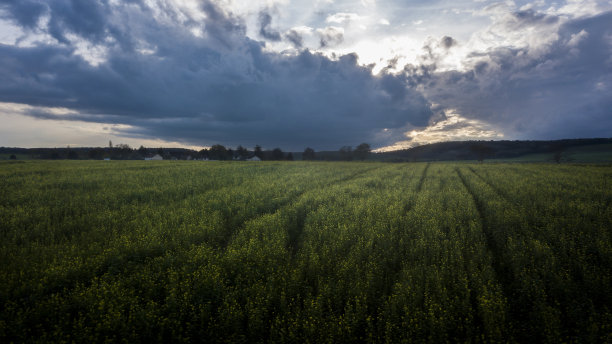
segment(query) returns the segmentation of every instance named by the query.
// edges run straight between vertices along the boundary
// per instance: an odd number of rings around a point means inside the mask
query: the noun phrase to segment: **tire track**
[[[44,288],[44,295],[55,293],[69,294],[78,284],[89,286],[95,277],[99,277],[107,273],[118,274],[124,273],[127,266],[131,263],[145,264],[149,261],[181,250],[188,246],[196,246],[207,243],[221,251],[225,251],[237,233],[242,230],[247,222],[262,216],[272,214],[296,201],[305,193],[327,187],[335,183],[343,183],[380,167],[365,168],[341,177],[332,179],[328,182],[321,185],[307,188],[298,192],[292,197],[279,203],[275,206],[265,211],[259,212],[254,216],[248,216],[232,222],[231,215],[224,215],[222,219],[223,235],[217,239],[212,239],[207,235],[195,236],[187,243],[174,245],[170,247],[144,247],[126,251],[119,251],[120,255],[107,256],[103,253],[96,256],[104,256],[101,262],[86,268],[87,272],[83,273],[81,267],[73,270],[68,270],[64,276],[52,276],[52,280]],[[26,299],[28,290],[13,296],[17,299]],[[301,226],[300,233],[303,228],[303,220],[298,222]],[[95,261],[95,256],[90,258]],[[192,195],[186,198],[196,197]],[[299,240],[298,234],[295,240]]]
[[[509,341],[528,342],[539,339],[534,339],[530,327],[526,322],[530,315],[533,309],[533,305],[528,303],[523,303],[526,301],[521,291],[521,282],[515,277],[512,266],[508,262],[510,259],[503,253],[503,243],[498,242],[495,238],[494,231],[495,231],[493,223],[485,217],[485,200],[481,199],[470,185],[467,180],[466,176],[457,168],[455,169],[463,184],[473,200],[477,210],[485,237],[488,250],[491,252],[492,261],[492,265],[496,278],[502,289],[502,294],[507,301],[508,309],[508,320],[510,325],[509,332],[513,337]]]
[[[310,188],[306,188],[298,193],[293,197],[286,200],[280,203],[274,207],[264,212],[259,212],[254,216],[241,220],[239,224],[231,223],[231,218],[227,217],[224,220],[225,231],[226,235],[219,246],[221,250],[225,250],[231,242],[236,234],[244,228],[247,222],[264,216],[273,214],[299,201],[299,200],[304,194],[329,187],[331,185],[343,183],[350,181],[380,167],[370,167],[370,168],[357,171],[345,176],[335,179],[333,179],[321,185]],[[300,209],[300,210],[292,223],[296,224],[291,232],[289,240],[291,252],[297,251],[297,244],[298,242],[304,227],[305,219],[308,214]]]
[[[417,193],[419,193],[422,189],[424,183],[425,177],[426,179],[427,172],[430,166],[430,163],[428,162],[425,167],[423,171],[417,187]]]
[[[492,256],[492,265],[497,279],[501,285],[504,296],[509,300],[512,294],[512,287],[514,283],[510,267],[505,262],[505,261],[502,249],[495,239],[493,233],[493,229],[491,224],[484,215],[485,213],[484,203],[476,194],[473,189],[469,184],[464,174],[456,166],[455,170],[465,188],[474,202],[482,229],[485,236],[486,245]]]
[[[288,249],[291,253],[294,259],[300,248],[300,244],[304,229],[307,216],[313,211],[319,208],[320,204],[315,204],[314,206],[308,207],[300,207],[295,209],[295,213],[290,216],[288,232]],[[349,176],[327,183],[321,187],[309,190],[312,191],[328,187],[335,184],[335,185],[357,179],[361,176],[372,171],[381,169],[381,167],[374,168],[371,168],[359,171]]]
[[[507,202],[512,204],[518,207],[522,208],[520,204],[510,198],[508,194],[500,188],[495,185],[476,171],[473,167],[468,167],[469,170],[475,175],[492,189],[496,194],[502,198]]]

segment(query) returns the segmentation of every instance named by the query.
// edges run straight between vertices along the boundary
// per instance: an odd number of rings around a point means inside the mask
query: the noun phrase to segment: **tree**
[[[342,146],[339,151],[341,160],[351,161],[353,159],[352,148],[351,146]]]
[[[246,159],[248,156],[248,150],[240,145],[236,148],[236,153],[239,159],[242,160]]]
[[[473,144],[470,146],[470,150],[475,153],[479,162],[483,162],[484,159],[489,157],[495,153],[495,151],[493,148],[481,143],[477,143],[479,144]]]
[[[553,153],[553,159],[556,163],[560,163],[563,159],[565,155],[565,151],[567,147],[565,143],[562,141],[556,141],[558,142],[553,142],[551,146],[551,150]]]
[[[138,149],[138,154],[142,157],[146,157],[147,153],[147,149],[143,146],[141,145]]]
[[[314,160],[315,158],[315,152],[313,148],[307,147],[304,151],[302,155],[302,160]]]
[[[363,161],[364,160],[368,157],[371,151],[370,145],[367,143],[362,143],[356,147],[354,151],[354,155],[359,159]]]
[[[11,160],[16,160],[17,158],[15,154],[11,154],[9,158]]]
[[[67,156],[68,159],[78,159],[78,155],[76,151],[72,150],[69,150]]]
[[[280,148],[274,148],[272,152],[272,159],[275,160],[283,160],[284,158],[284,154]]]
[[[227,150],[224,146],[219,144],[215,144],[209,149],[208,154],[210,159],[215,160],[226,160],[227,158]]]
[[[109,142],[109,148],[111,148],[112,150],[113,146],[112,142],[110,139]]]
[[[104,149],[100,148],[94,148],[90,150],[89,149],[88,156],[91,159],[101,159],[104,155]]]
[[[286,157],[286,160],[291,161],[293,161],[294,160],[293,155],[291,152],[289,152]]]
[[[263,154],[262,147],[258,145],[256,145],[254,149],[254,155],[263,160]]]

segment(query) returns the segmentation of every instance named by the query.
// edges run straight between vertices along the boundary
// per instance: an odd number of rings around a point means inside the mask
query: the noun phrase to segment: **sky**
[[[525,1],[447,0],[418,1],[402,0],[277,0],[255,1],[206,0],[0,0],[0,147],[26,147],[107,146],[109,141],[133,146],[203,148],[214,144],[300,151],[309,146],[317,150],[333,150],[366,142],[378,150],[402,149],[433,142],[456,140],[483,140],[552,139],[612,136],[612,0]]]

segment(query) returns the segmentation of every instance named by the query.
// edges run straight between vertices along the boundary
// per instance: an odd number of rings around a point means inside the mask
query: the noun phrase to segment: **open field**
[[[0,342],[74,341],[85,342],[381,342],[612,342],[612,166],[583,166],[558,164],[368,163],[268,162],[34,161],[0,165]]]

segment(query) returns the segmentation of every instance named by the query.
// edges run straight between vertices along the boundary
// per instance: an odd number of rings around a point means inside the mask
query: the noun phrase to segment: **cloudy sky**
[[[416,1],[404,0],[270,0],[264,1],[210,0],[0,0],[0,146],[42,147],[105,146],[110,141],[132,145],[202,147],[218,143],[233,147],[240,145],[300,151],[309,146],[321,151],[366,142],[379,149],[403,148],[429,142],[472,139],[547,139],[612,136],[612,0],[527,1],[449,0]]]

